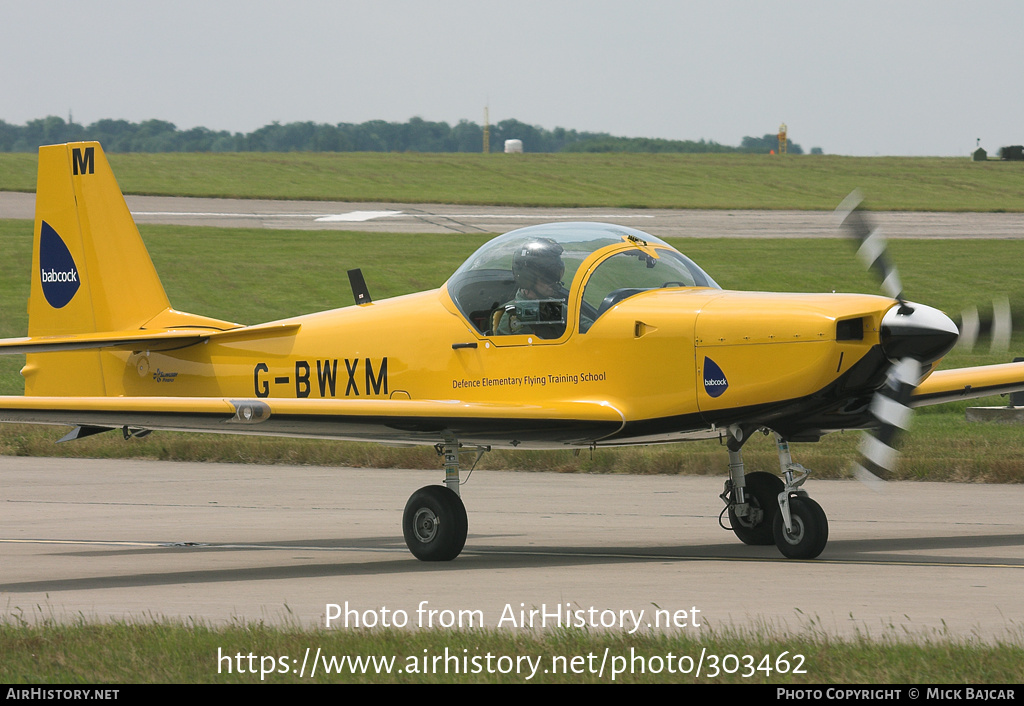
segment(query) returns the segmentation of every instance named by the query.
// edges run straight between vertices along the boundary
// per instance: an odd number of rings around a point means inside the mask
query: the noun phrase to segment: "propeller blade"
[[[863,198],[859,190],[854,190],[835,210],[842,228],[859,243],[858,256],[868,269],[878,275],[883,293],[899,302],[883,318],[880,333],[881,350],[892,363],[887,371],[885,384],[873,395],[869,411],[876,422],[871,431],[865,435],[860,446],[860,460],[853,465],[853,475],[876,490],[894,472],[898,458],[897,443],[900,436],[909,428],[912,412],[909,404],[912,393],[920,381],[923,367],[943,357],[957,343],[958,331],[955,325],[945,314],[931,307],[906,302],[897,269],[888,258],[886,242],[879,228],[873,227],[861,208]]]
[[[873,397],[870,409],[878,424],[872,432],[864,436],[860,448],[861,460],[853,466],[854,476],[870,485],[875,485],[889,478],[895,469],[898,456],[896,445],[899,435],[908,429],[913,411],[909,406],[911,396],[919,381],[921,374],[921,364],[916,359],[908,357],[902,359],[890,368],[885,384]]]
[[[886,241],[879,228],[872,226],[862,209],[863,197],[859,190],[854,190],[840,204],[835,211],[840,227],[859,243],[858,257],[869,271],[873,271],[879,278],[883,292],[888,296],[899,301],[903,310],[912,309],[904,297],[902,286],[897,269],[888,258]],[[986,337],[990,338],[990,352],[994,354],[1008,352],[1013,329],[1013,317],[1007,297],[994,300],[991,315],[980,314],[975,307],[965,310],[961,315],[959,347],[971,352],[980,338]]]
[[[960,336],[957,347],[961,348],[969,352],[973,350],[980,335],[981,327],[980,317],[977,307],[971,307],[962,312],[959,326]]]
[[[964,311],[961,315],[959,347],[969,352],[977,345],[978,340],[986,336],[990,338],[990,352],[994,354],[1008,351],[1013,328],[1013,318],[1008,297],[1004,297],[993,300],[991,315],[987,313],[980,315],[976,307],[972,307]]]
[[[993,318],[992,333],[990,349],[991,353],[1004,352],[1009,350],[1011,336],[1012,334],[1012,321],[1009,301],[1006,297],[993,301]]]
[[[883,292],[904,305],[902,286],[897,270],[891,263],[887,255],[887,243],[879,228],[872,227],[860,208],[863,198],[859,190],[855,190],[840,203],[835,212],[841,227],[859,242],[858,257],[869,271],[874,271],[879,278]]]

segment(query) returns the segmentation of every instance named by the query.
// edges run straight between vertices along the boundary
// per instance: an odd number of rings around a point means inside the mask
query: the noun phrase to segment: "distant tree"
[[[698,142],[645,138],[627,138],[607,136],[596,136],[592,138],[584,138],[564,147],[562,151],[577,152],[620,152],[643,153],[706,153],[735,152],[736,148],[721,145],[717,143],[702,140]]]
[[[500,152],[504,150],[504,141],[510,139],[520,139],[523,143],[524,152],[547,152],[551,151],[548,144],[548,140],[545,136],[543,129],[523,123],[515,119],[507,119],[492,126],[490,134],[491,140],[491,151]]]
[[[376,120],[360,123],[319,124],[310,121],[282,124],[276,121],[246,134],[215,131],[201,126],[181,131],[172,123],[155,119],[134,123],[123,120],[102,119],[86,127],[53,116],[19,126],[0,121],[0,151],[33,151],[41,145],[81,140],[99,140],[108,152],[306,151],[327,152],[358,151],[481,152],[484,129],[478,124],[463,120],[453,127],[444,122],[431,122],[417,116],[402,124]],[[649,153],[766,152],[777,148],[777,136],[769,135],[759,138],[745,137],[739,149],[704,140],[697,141],[618,137],[605,133],[578,132],[560,127],[550,130],[508,118],[490,127],[490,151],[501,152],[507,139],[521,139],[526,152],[630,152]],[[789,142],[789,153],[802,154],[800,146]]]
[[[740,151],[754,153],[762,153],[767,154],[773,151],[778,151],[779,143],[778,134],[767,134],[760,138],[745,136],[741,142]],[[803,153],[802,147],[790,140],[787,140],[787,153],[799,155]]]
[[[449,143],[452,149],[449,151],[460,152],[481,152],[483,141],[483,127],[465,120],[461,120],[457,125],[452,128],[449,139]]]
[[[0,151],[5,152],[9,152],[14,151],[14,145],[19,140],[21,129],[4,121],[0,120]]]

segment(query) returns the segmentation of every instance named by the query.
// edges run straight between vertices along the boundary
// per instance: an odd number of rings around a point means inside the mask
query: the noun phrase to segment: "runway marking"
[[[403,215],[403,211],[383,210],[381,211],[353,211],[347,213],[323,216],[314,218],[315,222],[363,222],[380,218],[385,218]]]
[[[481,550],[464,549],[460,556],[465,556],[470,554],[490,555],[546,556],[566,558],[611,558],[627,560],[686,561],[716,561],[756,563],[824,565],[902,566],[948,567],[953,568],[999,568],[1024,569],[1024,564],[976,563],[963,561],[955,562],[942,562],[931,560],[914,561],[910,560],[894,560],[890,561],[861,559],[814,559],[800,560],[781,557],[735,557],[715,555],[674,555],[652,554],[631,554],[595,552],[580,553],[551,551]]]
[[[370,547],[354,545],[316,546],[280,544],[211,543],[188,541],[151,541],[105,540],[43,539],[26,539],[0,538],[0,544],[26,544],[88,546],[116,546],[146,548],[163,548],[176,549],[185,548],[208,549],[327,552],[352,551],[379,553],[396,553],[409,554],[406,546],[384,547]],[[396,543],[402,541],[396,538]]]
[[[561,214],[449,214],[424,212],[420,214],[406,214],[415,217],[426,217],[472,219],[540,219],[544,220],[587,219],[609,218],[622,219],[650,219],[656,217],[648,214],[621,214],[609,213],[583,214],[579,213]]]
[[[132,216],[177,217],[200,217],[243,218],[315,218],[318,214],[302,213],[265,213],[265,214],[250,212],[188,212],[184,211],[160,212],[132,211]]]
[[[310,219],[316,222],[364,222],[381,218],[391,218],[402,217],[406,219],[438,218],[461,219],[558,220],[598,219],[652,219],[657,216],[646,214],[593,213],[537,214],[437,213],[424,212],[418,213],[383,210],[381,211],[354,211],[338,214],[298,213],[215,212],[161,211],[132,211],[132,216],[169,217],[249,218],[266,219],[281,218]]]
[[[130,541],[124,540],[58,540],[36,539],[0,539],[0,544],[42,544],[65,545],[104,546],[118,546],[149,547],[170,546],[166,543]]]
[[[977,563],[966,561],[841,559],[826,559],[798,560],[781,557],[743,557],[693,554],[687,555],[555,550],[471,549],[466,547],[460,556],[502,556],[545,557],[567,559],[616,559],[626,561],[700,561],[819,565],[932,567],[963,568],[1024,569],[1024,563]],[[327,546],[276,544],[232,544],[173,541],[85,540],[61,539],[20,539],[0,538],[0,544],[32,544],[86,546],[119,546],[153,548],[179,548],[284,551],[387,553],[408,554],[405,546],[385,547],[373,547],[349,545]]]

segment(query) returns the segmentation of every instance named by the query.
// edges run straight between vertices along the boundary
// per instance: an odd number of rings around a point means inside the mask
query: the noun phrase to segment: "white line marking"
[[[379,218],[392,217],[402,215],[403,211],[383,210],[381,211],[355,211],[342,214],[330,215],[318,217],[314,219],[317,222],[363,222]]]
[[[583,213],[561,214],[482,214],[478,213],[458,214],[436,213],[409,213],[398,211],[356,211],[339,214],[289,213],[221,212],[158,212],[132,211],[132,216],[168,217],[251,218],[263,219],[284,218],[311,219],[317,222],[363,222],[379,218],[392,218],[400,216],[407,219],[436,218],[459,219],[497,219],[520,220],[573,220],[596,219],[652,219],[657,216],[647,214]]]
[[[132,211],[133,216],[181,217],[212,217],[235,218],[314,218],[318,214],[302,213],[270,213],[236,212],[154,212]]]

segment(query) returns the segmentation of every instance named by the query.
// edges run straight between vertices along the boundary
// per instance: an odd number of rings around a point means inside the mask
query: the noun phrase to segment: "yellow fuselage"
[[[679,418],[678,429],[665,428],[666,437],[708,427],[718,412],[776,404],[813,395],[846,373],[878,342],[879,323],[892,300],[866,295],[814,295],[731,292],[705,288],[672,288],[643,292],[624,300],[602,315],[585,334],[571,328],[558,340],[545,340],[532,335],[498,336],[480,334],[464,319],[443,289],[294,318],[275,323],[300,326],[294,335],[220,343],[212,341],[168,351],[102,351],[44,354],[39,356],[101,356],[108,396],[212,397],[276,399],[337,399],[444,400],[557,408],[560,403],[593,402],[616,408],[627,423]],[[837,320],[863,319],[859,340],[837,340]],[[32,389],[32,355],[26,369],[29,394],[54,394],[54,390]],[[709,379],[708,360],[723,380]]]

